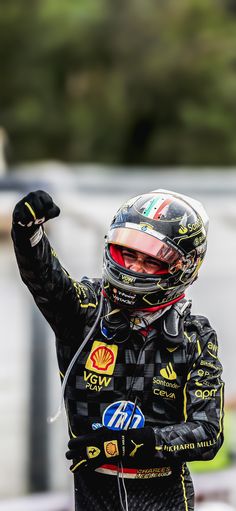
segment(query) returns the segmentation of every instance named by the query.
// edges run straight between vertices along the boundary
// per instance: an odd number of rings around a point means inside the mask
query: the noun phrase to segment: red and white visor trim
[[[149,232],[145,231],[142,231],[132,227],[132,228],[124,226],[126,227],[118,227],[109,231],[107,238],[107,242],[132,249],[146,254],[150,256],[158,259],[170,265],[174,264],[179,260],[183,258],[183,254],[168,245],[163,241],[156,237],[156,233],[154,230],[153,234],[150,228]]]

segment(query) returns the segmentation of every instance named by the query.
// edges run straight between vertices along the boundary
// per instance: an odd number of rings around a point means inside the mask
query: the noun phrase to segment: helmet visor
[[[146,254],[150,256],[158,259],[168,264],[168,265],[172,265],[182,258],[183,254],[177,250],[168,245],[163,241],[157,238],[155,232],[155,236],[142,231],[131,228],[124,227],[120,227],[115,229],[111,229],[108,234],[107,240],[109,244],[110,243],[118,245],[132,249]]]

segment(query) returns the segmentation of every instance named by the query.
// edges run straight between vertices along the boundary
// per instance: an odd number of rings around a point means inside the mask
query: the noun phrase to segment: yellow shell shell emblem
[[[104,448],[105,454],[107,458],[117,456],[119,455],[118,445],[117,440],[112,440],[114,441],[110,441],[104,442]]]
[[[103,342],[99,341],[94,341],[91,351],[88,358],[86,362],[85,368],[96,373],[101,374],[112,375],[114,371],[116,359],[117,357],[118,349],[117,345],[107,345]]]

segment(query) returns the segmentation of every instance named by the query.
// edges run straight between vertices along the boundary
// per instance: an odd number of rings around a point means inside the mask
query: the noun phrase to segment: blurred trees
[[[206,165],[233,165],[236,161],[236,23],[231,4],[218,0],[128,0],[53,0],[0,0],[0,123],[8,130],[16,161],[46,158],[58,158],[69,161],[80,162],[90,161],[121,164]]]

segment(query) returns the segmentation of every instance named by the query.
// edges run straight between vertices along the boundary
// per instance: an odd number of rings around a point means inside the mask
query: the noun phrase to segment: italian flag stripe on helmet
[[[167,199],[163,202],[162,203],[156,212],[154,216],[154,220],[155,219],[159,218],[160,212],[168,205],[172,202],[172,199],[170,198],[168,199]]]
[[[163,198],[155,198],[151,200],[144,212],[143,215],[149,218],[155,219],[159,217],[160,213],[166,206],[172,202],[172,198],[165,199],[163,202]]]

